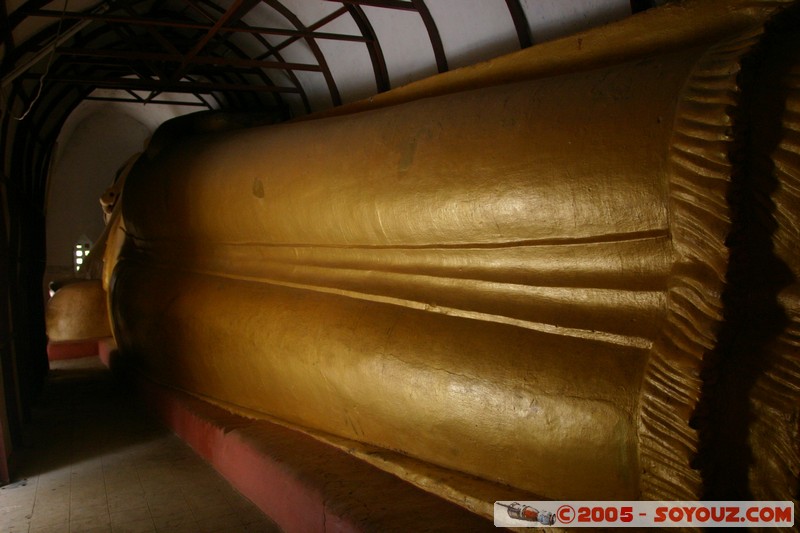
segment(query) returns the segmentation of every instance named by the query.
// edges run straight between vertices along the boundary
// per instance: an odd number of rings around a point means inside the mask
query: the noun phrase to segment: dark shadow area
[[[660,3],[664,3],[656,0],[631,0],[631,12],[634,14],[656,7]]]
[[[725,289],[722,295],[724,319],[715,349],[706,357],[702,374],[703,385],[700,400],[691,424],[700,432],[700,448],[694,466],[701,471],[705,487],[704,500],[750,500],[754,498],[749,487],[748,472],[754,458],[749,442],[749,433],[755,416],[752,411],[751,393],[758,380],[770,367],[770,345],[788,326],[787,314],[778,301],[780,291],[795,281],[791,269],[775,254],[773,240],[777,225],[772,196],[780,185],[770,156],[780,144],[788,90],[784,82],[792,65],[797,63],[800,41],[798,8],[791,8],[769,23],[765,37],[743,60],[739,79],[741,104],[734,117],[734,144],[728,156],[734,168],[727,199],[730,207],[731,229],[726,244],[731,252]]]
[[[208,464],[138,404],[139,397],[119,381],[95,357],[55,362],[39,402],[35,404],[33,421],[27,428],[30,445],[20,451],[20,467],[16,482],[0,488],[0,532],[29,531],[33,533],[88,531],[103,533],[134,531],[145,533],[201,533],[232,532],[275,533],[281,530],[256,507],[233,488]]]
[[[147,414],[127,385],[100,362],[97,357],[52,362],[47,381],[40,397],[33,407],[31,421],[25,429],[25,445],[17,451],[14,481],[59,470],[73,464],[88,462],[126,448],[161,437],[170,433]]]

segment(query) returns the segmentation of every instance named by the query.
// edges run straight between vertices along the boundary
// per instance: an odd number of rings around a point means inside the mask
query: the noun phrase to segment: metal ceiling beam
[[[123,50],[60,47],[56,51],[62,55],[107,58],[112,58],[132,60],[175,62],[180,63],[184,60],[184,56],[166,53]],[[317,65],[276,61],[267,61],[255,59],[228,57],[196,56],[190,61],[195,64],[206,65],[249,67],[268,69],[300,70],[317,72],[321,71],[321,67]]]
[[[226,11],[212,26],[205,34],[187,54],[181,64],[179,71],[183,70],[191,63],[193,58],[197,56],[216,35],[220,30],[224,26],[230,21],[236,22],[262,0],[235,0],[231,6]]]
[[[283,71],[293,86],[299,88],[299,96],[306,111],[310,112],[311,108],[310,103],[301,83],[294,70],[283,70]],[[258,33],[251,33],[252,37],[258,41],[261,45],[269,51],[265,56],[267,57],[272,56],[279,62],[285,62],[281,55],[270,43],[264,36]],[[226,11],[211,0],[202,0],[212,11],[208,13],[215,11],[221,15]],[[224,39],[223,42],[243,57],[249,57],[231,43],[230,39]],[[263,78],[264,84],[272,84],[272,81],[266,75],[263,70],[259,70],[256,74]],[[248,29],[248,24],[241,22],[241,18],[239,23],[235,27]],[[265,57],[257,57],[256,59],[263,60]],[[198,3],[197,8],[202,10]],[[224,26],[221,32],[227,28]],[[191,79],[187,75],[186,79]],[[194,70],[198,69],[195,65]],[[194,5],[194,0],[191,1]]]
[[[12,30],[27,18],[27,13],[31,11],[43,8],[53,0],[28,0],[11,13],[8,15],[10,26]]]
[[[223,83],[221,82],[177,82],[157,80],[119,78],[115,79],[103,79],[60,77],[48,78],[48,83],[57,83],[101,88],[143,91],[173,92],[180,93],[206,93],[232,91],[267,93],[298,93],[299,89],[292,87],[283,87],[271,85]]]
[[[293,30],[273,28],[246,26],[226,26],[220,30],[221,34],[230,32],[282,36],[295,36],[299,38],[308,38],[343,41],[360,42],[366,42],[362,36],[321,32],[317,32],[306,30]]]
[[[136,34],[129,26],[121,25],[103,25],[119,37],[120,41],[126,43],[129,49],[136,50],[139,45],[136,41]],[[146,62],[142,61],[141,65],[151,73],[161,77],[164,75],[164,70],[162,65],[151,62]],[[165,43],[163,38],[160,38],[161,45],[169,52],[182,55],[171,43]],[[147,77],[147,75],[142,75],[140,69],[135,67],[131,66],[131,70],[128,74],[133,73],[143,77]],[[121,9],[128,10],[132,9],[128,1],[122,5]],[[80,23],[89,24],[94,21],[83,21]],[[120,2],[115,2],[115,8],[119,7]],[[72,45],[78,47],[83,48],[83,46]],[[158,33],[150,29],[154,33]],[[72,62],[64,62],[69,64]]]
[[[368,18],[361,8],[357,5],[351,4],[347,6],[351,16],[362,33],[368,41],[367,47],[373,67],[378,92],[383,92],[388,91],[391,87],[390,80],[384,56],[378,40],[373,28]]]
[[[167,82],[176,82],[190,71],[195,59],[198,55],[217,35],[222,27],[229,22],[235,22],[239,20],[262,0],[234,0],[230,7],[217,19],[213,23],[211,28],[199,39],[189,52],[185,54],[177,69],[164,81]],[[155,98],[157,92],[153,92],[147,101]],[[151,27],[149,31],[155,31]]]
[[[313,39],[318,37],[317,29],[348,13],[347,7],[342,7],[309,26],[304,29],[306,30],[297,30],[298,35],[295,35],[274,46],[272,50],[259,57],[262,58],[273,56],[282,49],[303,38],[309,38]],[[362,35],[359,39],[363,39]]]
[[[141,67],[147,67],[147,63],[134,60],[110,58],[82,57],[62,57],[60,72],[55,75],[68,71],[70,66],[78,67],[83,66],[93,67],[96,72],[125,72],[125,74],[134,74],[146,78],[153,74],[157,77],[162,78],[157,73],[144,71]],[[251,68],[234,66],[204,65],[198,65],[193,68],[192,73],[199,75],[244,74],[258,75],[261,71],[255,71]],[[26,74],[21,77],[35,78],[35,74]]]
[[[184,0],[184,3],[192,8],[213,24],[217,19],[209,13],[204,10],[195,0]]]
[[[216,109],[212,105],[207,102],[205,96],[201,94],[197,93],[193,93],[193,96],[204,103],[209,109]],[[218,108],[222,108],[223,106],[217,93],[212,93],[208,95],[208,96],[216,101]],[[190,76],[186,76],[186,79],[190,81],[196,81]]]
[[[209,31],[212,25],[187,21],[167,20],[128,16],[71,12],[64,15],[66,19],[90,20],[108,23],[148,27],[160,27]],[[296,37],[301,38],[308,37],[320,39],[360,42],[365,42],[364,36],[297,30],[252,26],[236,25],[232,26],[226,25],[219,29],[219,33],[241,33]],[[56,18],[60,17],[60,12],[51,10],[36,10],[28,15],[35,17],[49,17]]]
[[[91,101],[114,102],[140,104],[145,100],[140,97],[135,99],[133,98],[125,99],[127,98],[110,97],[88,96],[83,99],[86,100]],[[183,101],[161,100],[154,99],[149,102],[149,104],[163,105],[171,105],[210,108],[207,103],[199,102],[187,102]]]
[[[416,7],[412,3],[399,0],[324,0],[345,4],[374,7],[401,10],[416,11]]]
[[[2,32],[5,46],[4,58],[9,56],[9,54],[15,49],[15,43],[13,38],[13,34],[8,17],[7,6],[5,0],[0,0],[0,32]]]
[[[532,46],[533,42],[529,26],[525,12],[519,0],[506,0],[507,6],[516,30],[521,50],[522,49]]]
[[[315,39],[306,37],[305,40],[310,50],[320,66],[334,106],[341,105],[342,101],[338,88],[328,65],[325,57]],[[263,0],[263,2],[273,8],[299,30],[304,31],[308,30],[294,12],[285,7],[279,0]]]
[[[160,43],[165,50],[172,53],[179,54],[180,52],[174,43],[160,34],[154,27],[150,26],[146,26],[144,30]],[[136,13],[130,6],[126,5],[123,9],[130,15],[136,15]]]
[[[50,56],[52,48],[56,47],[72,38],[89,24],[89,22],[76,22],[65,26],[58,34],[58,25],[54,24],[40,32],[37,36],[18,46],[5,55],[3,62],[1,74],[3,74],[2,85],[4,87],[11,83],[15,78]],[[25,61],[17,66],[17,62],[24,57]],[[6,71],[11,68],[15,68],[10,72]],[[30,57],[24,56],[30,52]]]
[[[431,43],[437,65],[437,68],[440,73],[448,71],[449,67],[440,34],[437,27],[434,19],[427,6],[423,0],[412,0],[412,3],[420,15],[428,33]]]
[[[429,36],[433,50],[438,72],[446,72],[449,68],[441,37],[432,15],[423,0],[413,0],[406,2],[398,0],[325,0],[328,1],[337,1],[351,8],[359,8],[365,6],[398,10],[411,11],[416,11],[420,16],[425,26]],[[365,14],[364,18],[369,22]],[[378,72],[376,68],[376,77]]]
[[[135,77],[141,79],[166,79],[159,76],[135,70],[133,65],[126,63],[113,66],[88,62],[84,59],[76,62],[63,63],[64,67],[60,72],[54,73],[51,77],[57,78],[61,77],[78,78],[90,77],[95,78],[118,78]],[[261,83],[265,85],[275,85],[269,78],[256,82],[252,76],[259,76],[260,73],[249,70],[236,69],[225,67],[204,66],[192,70],[192,76],[231,83],[238,83],[254,85]],[[191,76],[187,75],[183,81],[191,81]]]
[[[293,70],[284,70],[285,73],[291,83],[300,90],[299,95],[300,99],[305,110],[309,113],[311,112],[311,104],[301,82]],[[277,61],[284,61],[282,56],[262,33],[251,33],[252,38],[259,42]],[[293,33],[302,33],[307,38],[313,38],[314,32],[307,30],[302,31],[298,30],[284,30]],[[240,22],[242,28],[248,28],[246,23]]]

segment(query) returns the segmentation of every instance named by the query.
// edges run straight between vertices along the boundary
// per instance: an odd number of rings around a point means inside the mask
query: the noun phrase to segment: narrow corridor
[[[96,358],[53,362],[44,394],[34,410],[32,423],[28,426],[25,447],[16,450],[14,483],[0,489],[0,531],[7,533],[25,532],[32,533],[123,533],[168,532],[172,533],[279,532],[279,528],[256,507],[233,488],[182,441],[148,415],[135,398]]]

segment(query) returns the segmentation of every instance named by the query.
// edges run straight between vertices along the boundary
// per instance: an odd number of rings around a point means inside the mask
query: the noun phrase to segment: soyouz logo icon
[[[542,511],[528,505],[523,505],[517,502],[514,502],[508,505],[497,501],[496,504],[506,508],[508,515],[512,518],[545,525],[553,525],[555,522],[555,516],[552,512],[546,511]]]
[[[625,501],[496,501],[494,507],[494,525],[500,527],[540,527],[544,526],[595,527],[789,527],[794,526],[794,504],[790,501]]]

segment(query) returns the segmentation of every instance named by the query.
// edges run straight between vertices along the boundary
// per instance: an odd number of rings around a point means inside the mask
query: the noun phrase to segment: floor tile
[[[57,524],[61,524],[69,522],[70,517],[69,508],[42,508],[44,509],[34,511],[31,520],[31,527],[39,527]]]
[[[69,531],[68,521],[64,523],[54,524],[50,524],[39,526],[34,526],[32,523],[27,533],[64,533]]]
[[[16,482],[0,488],[0,533],[141,533],[260,532],[279,533],[279,528],[249,501],[237,492],[183,442],[148,416],[127,390],[116,383],[110,373],[95,360],[55,362],[41,401],[34,409],[29,446],[18,450],[18,468]]]
[[[112,521],[112,533],[153,533],[156,531],[153,520],[149,517],[144,519],[117,521]]]

